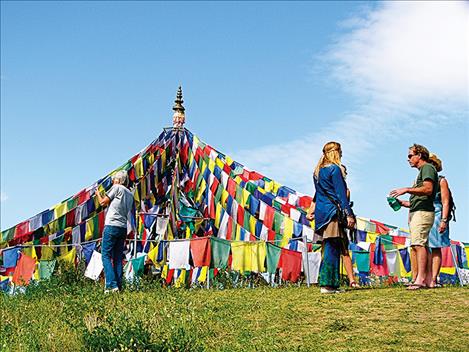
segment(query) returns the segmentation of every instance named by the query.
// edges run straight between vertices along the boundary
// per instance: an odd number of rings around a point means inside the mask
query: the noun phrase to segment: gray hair
[[[126,171],[120,170],[121,171],[117,171],[112,177],[112,180],[122,185],[127,185],[128,178],[127,173]]]

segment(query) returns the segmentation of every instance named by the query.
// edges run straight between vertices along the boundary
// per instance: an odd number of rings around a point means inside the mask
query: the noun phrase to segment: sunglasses
[[[410,159],[414,156],[420,155],[418,154],[408,154],[407,158],[408,156],[408,159]]]

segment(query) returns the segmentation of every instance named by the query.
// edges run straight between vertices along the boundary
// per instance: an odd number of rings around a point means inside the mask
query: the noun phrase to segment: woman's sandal
[[[352,288],[356,289],[362,287],[355,281],[351,281],[349,285],[350,288]]]

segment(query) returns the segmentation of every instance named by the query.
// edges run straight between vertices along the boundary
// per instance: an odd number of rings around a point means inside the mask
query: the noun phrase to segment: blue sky
[[[398,187],[411,186],[417,172],[406,164],[407,148],[415,142],[425,145],[440,156],[457,206],[458,221],[451,224],[452,238],[469,242],[468,198],[469,160],[468,130],[469,70],[469,9],[467,3],[342,2],[1,2],[1,228],[5,229],[50,207],[92,183],[145,147],[166,127],[171,125],[172,105],[178,85],[183,86],[188,128],[203,140],[243,164],[302,192],[312,194],[311,174],[325,141],[336,140],[343,144],[345,163],[350,171],[348,180],[357,215],[407,228],[405,211],[393,212],[386,202],[387,192]]]

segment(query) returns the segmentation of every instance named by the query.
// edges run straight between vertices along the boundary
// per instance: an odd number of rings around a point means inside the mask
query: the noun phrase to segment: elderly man
[[[105,219],[105,225],[102,238],[102,259],[105,277],[105,293],[116,292],[122,288],[122,279],[123,269],[122,265],[124,244],[127,233],[127,222],[129,214],[132,209],[134,199],[132,193],[126,188],[127,182],[127,173],[124,171],[119,171],[112,176],[113,185],[104,197],[96,189],[96,196],[101,206],[109,206]]]
[[[428,243],[428,237],[434,221],[434,201],[438,183],[438,177],[436,169],[432,164],[428,163],[429,157],[429,151],[423,146],[415,144],[409,148],[408,159],[410,166],[418,169],[419,171],[417,178],[413,186],[409,188],[400,188],[390,192],[390,196],[396,198],[407,193],[411,195],[409,201],[398,200],[401,205],[409,208],[409,225],[411,240],[411,249],[414,260],[414,266],[416,263],[417,274],[413,283],[407,288],[411,290],[415,290],[426,287],[426,274]]]

